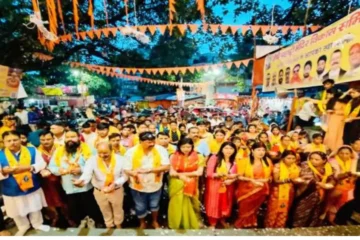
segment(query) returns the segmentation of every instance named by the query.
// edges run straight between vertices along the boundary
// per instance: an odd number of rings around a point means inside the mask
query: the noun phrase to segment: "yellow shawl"
[[[247,158],[239,161],[237,161],[237,171],[240,175],[244,175],[246,177],[254,179],[254,170],[252,165],[250,161],[250,158]],[[265,174],[265,178],[269,178],[271,173],[270,165],[268,166],[266,165],[264,160],[262,160],[261,162]]]
[[[210,144],[209,145],[211,154],[217,154],[219,151],[221,146],[224,142],[225,141],[219,142],[221,143],[217,142],[214,138],[214,140],[210,141]]]
[[[216,172],[217,174],[226,175],[224,176],[228,175],[228,169],[226,163],[227,162],[223,159],[220,166],[216,168]],[[219,193],[222,193],[226,192],[226,188],[225,184],[222,183],[222,184],[219,190]],[[227,178],[225,176],[225,179],[221,179],[224,180]]]
[[[279,194],[278,211],[287,211],[289,206],[289,200],[290,192],[292,185],[291,183],[284,183],[279,185]],[[280,161],[280,176],[278,180],[283,181],[287,179],[294,179],[299,177],[300,171],[299,167],[294,163],[290,166],[289,167],[282,161]]]
[[[355,118],[359,115],[360,109],[360,105],[356,107],[356,108],[352,110],[354,111],[351,111],[351,107],[352,103],[353,100],[351,100],[346,106],[344,112],[345,117],[347,118],[351,117],[349,118]]]
[[[22,166],[30,166],[31,164],[31,154],[27,147],[21,146],[19,161],[19,163],[9,149],[5,148],[4,153],[10,167],[15,168],[13,167]],[[16,174],[12,174],[19,187],[22,191],[26,191],[34,187],[32,178],[32,174],[29,170],[25,172]]]
[[[351,165],[352,161],[350,158],[349,160],[345,162],[342,160],[340,158],[337,154],[335,157],[335,159],[337,162],[339,166],[342,173],[349,172],[351,171]]]
[[[89,159],[92,155],[91,149],[90,148],[87,144],[83,143],[81,143],[80,146],[77,151],[75,156],[75,160],[74,163],[77,164],[81,155],[83,155],[85,161]],[[61,146],[57,149],[55,157],[55,164],[59,167],[61,166],[61,162],[64,156],[66,157],[65,162],[66,160],[68,164],[71,165],[69,161],[69,157],[67,153],[66,154],[65,146]]]
[[[178,139],[179,141],[181,137],[181,133],[177,128],[176,133],[177,137],[178,135]],[[169,130],[170,143],[171,141],[172,143],[172,130]]]

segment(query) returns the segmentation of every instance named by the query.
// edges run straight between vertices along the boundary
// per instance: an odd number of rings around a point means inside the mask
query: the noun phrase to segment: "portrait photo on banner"
[[[0,65],[0,97],[9,98],[16,98],[20,84],[20,83],[22,76],[22,69],[10,68],[9,67]]]
[[[263,82],[263,91],[273,91],[278,87],[289,89],[310,87],[322,85],[322,82],[327,79],[334,79],[336,84],[360,80],[360,9],[345,17],[320,31],[305,37],[301,39],[292,45],[277,52],[269,55],[265,58]]]

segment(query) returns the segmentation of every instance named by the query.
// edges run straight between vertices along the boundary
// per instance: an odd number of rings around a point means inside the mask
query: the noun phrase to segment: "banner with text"
[[[294,44],[275,53],[267,56],[265,60],[263,82],[263,91],[273,91],[277,88],[284,88],[288,89],[309,87],[322,85],[322,82],[327,79],[332,79],[337,83],[349,82],[353,81],[360,80],[360,9],[333,24],[325,28],[318,32],[303,38]]]
[[[17,98],[18,91],[20,84],[20,83],[22,76],[22,70],[8,67],[0,65],[0,97],[4,97]]]

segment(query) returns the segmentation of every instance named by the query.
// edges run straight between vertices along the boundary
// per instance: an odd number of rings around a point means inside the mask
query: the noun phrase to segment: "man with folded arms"
[[[47,166],[41,155],[35,148],[22,146],[20,139],[20,134],[16,131],[11,130],[6,132],[2,135],[4,142],[5,149],[0,152],[0,178],[2,186],[2,191],[6,213],[11,218],[13,218],[18,229],[17,236],[23,236],[30,227],[30,223],[34,229],[44,231],[49,231],[50,227],[43,224],[43,218],[41,213],[41,209],[47,206],[43,191],[40,186],[40,182],[37,175],[41,171]]]
[[[144,132],[139,135],[140,144],[128,150],[125,156],[126,159],[124,168],[126,173],[130,178],[130,184],[131,192],[135,205],[136,214],[140,221],[140,228],[142,229],[146,228],[145,218],[149,208],[152,214],[152,226],[156,229],[160,228],[157,220],[161,195],[163,173],[169,170],[170,164],[168,154],[166,149],[155,144],[156,136],[150,132]]]

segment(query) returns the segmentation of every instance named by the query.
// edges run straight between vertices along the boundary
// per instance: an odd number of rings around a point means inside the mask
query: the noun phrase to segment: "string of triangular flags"
[[[75,63],[71,63],[69,64],[73,67],[84,67],[90,71],[95,73],[118,78],[141,82],[145,83],[161,85],[180,87],[182,86],[185,87],[204,87],[215,83],[211,81],[199,83],[179,82],[174,82],[162,80],[153,79],[123,74],[116,68],[106,67],[95,65],[91,65],[87,66],[87,64],[83,64],[79,65]]]
[[[218,34],[220,30],[222,34],[230,33],[234,35],[240,30],[242,35],[244,35],[251,31],[254,37],[260,30],[263,35],[270,30],[270,26],[266,25],[233,25],[211,24],[207,24],[201,29],[210,30],[214,34]],[[185,35],[187,29],[193,34],[194,34],[198,31],[201,25],[199,24],[169,24],[167,25],[152,25],[130,26],[132,28],[143,33],[149,31],[152,36],[158,31],[160,34],[164,34],[168,30],[171,35],[175,27],[183,35]],[[109,37],[110,34],[114,36],[121,32],[126,31],[125,27],[109,27],[111,28],[95,29],[96,30],[82,31],[78,32],[80,39],[84,40],[88,38],[93,39],[95,37],[99,39],[103,36],[104,37]],[[304,26],[272,26],[271,31],[274,34],[281,30],[283,34],[287,34],[291,29],[291,32],[296,33],[299,29],[304,32],[305,28]],[[59,36],[59,40],[57,43],[61,42],[65,42],[72,41],[74,35],[77,36],[77,34],[67,34]],[[312,26],[308,28],[313,32],[317,30],[321,27],[319,26]]]
[[[231,61],[223,63],[213,64],[209,64],[198,66],[173,67],[151,68],[138,68],[132,67],[134,68],[122,67],[111,67],[99,65],[87,64],[82,63],[78,62],[72,62],[66,63],[73,67],[83,67],[89,70],[97,69],[102,73],[107,74],[113,72],[121,73],[125,72],[128,74],[135,74],[139,73],[141,74],[145,73],[154,75],[158,74],[162,75],[166,73],[169,74],[176,74],[180,73],[185,74],[186,72],[193,73],[202,71],[206,71],[210,69],[216,69],[222,67],[226,67],[228,70],[234,66],[238,68],[242,65],[247,66],[252,59],[253,58],[235,61]]]

